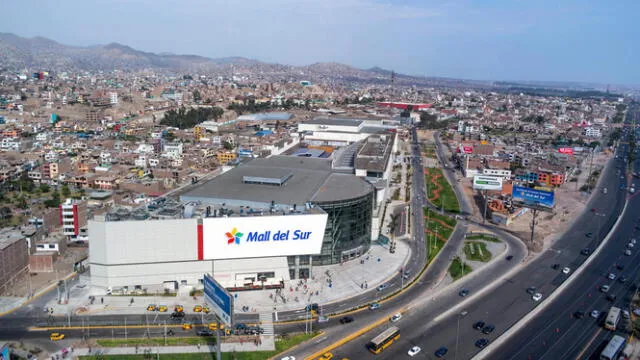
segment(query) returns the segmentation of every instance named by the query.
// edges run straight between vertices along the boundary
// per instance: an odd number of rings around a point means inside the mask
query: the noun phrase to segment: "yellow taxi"
[[[176,305],[174,309],[175,312],[184,312],[184,307],[181,305]]]
[[[158,307],[158,311],[161,312],[166,312],[168,311],[168,307],[165,305],[161,305]]]
[[[195,307],[194,305],[193,311],[197,313],[202,312],[203,308],[201,305],[196,305]]]
[[[58,341],[64,339],[65,335],[61,333],[51,333],[50,336],[50,340],[54,341]]]
[[[327,352],[318,358],[317,360],[331,360],[333,358],[333,354],[331,352]]]
[[[182,329],[185,330],[191,330],[192,328],[192,324],[188,323],[184,323],[183,325],[182,323]]]
[[[202,312],[206,313],[206,314],[210,313],[210,311],[209,307],[205,306],[202,307]]]
[[[213,331],[217,330],[217,324],[215,323],[210,323],[208,327],[210,331],[211,330]],[[220,324],[220,328],[222,331],[225,327],[224,324]]]
[[[156,311],[158,310],[158,306],[155,304],[149,304],[147,308],[147,311]]]

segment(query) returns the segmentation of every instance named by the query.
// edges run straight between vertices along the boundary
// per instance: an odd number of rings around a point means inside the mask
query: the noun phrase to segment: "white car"
[[[628,243],[627,246],[629,248],[633,248],[634,246],[634,244],[632,243]]]
[[[295,360],[295,357],[293,356],[287,356],[285,357],[284,357],[280,360]]]
[[[401,313],[397,313],[391,317],[390,320],[391,322],[395,322],[399,321],[402,318],[402,314]]]
[[[591,315],[592,318],[598,318],[600,314],[601,313],[597,310],[593,310],[590,315]]]
[[[569,274],[571,270],[570,269],[569,267],[565,267],[564,269],[563,267],[562,273],[565,274]]]
[[[627,256],[631,256],[632,252],[631,254],[631,250],[627,249],[628,250],[625,250],[624,254]]]
[[[630,243],[635,244],[636,244],[636,239],[634,238],[633,237],[630,241]]]
[[[532,297],[533,300],[537,302],[541,300],[542,298],[542,294],[538,292],[539,293],[535,293]]]
[[[420,347],[416,346],[415,346],[408,350],[408,355],[412,357],[420,353],[421,349]]]
[[[609,273],[608,275],[608,279],[613,280],[617,279],[616,278],[616,275],[613,273]]]
[[[609,285],[603,285],[600,287],[600,291],[604,293],[607,293],[608,292],[610,288]]]

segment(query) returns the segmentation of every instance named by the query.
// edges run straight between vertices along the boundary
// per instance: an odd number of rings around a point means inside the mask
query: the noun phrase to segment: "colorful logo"
[[[237,228],[233,228],[231,232],[226,232],[227,240],[228,244],[240,244],[241,239],[244,234],[240,232],[237,231]]]

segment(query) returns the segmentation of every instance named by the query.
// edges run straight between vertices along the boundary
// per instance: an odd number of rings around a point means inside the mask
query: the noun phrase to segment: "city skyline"
[[[320,62],[338,62],[361,68],[381,67],[412,75],[488,80],[532,81],[562,81],[636,85],[640,84],[640,72],[634,71],[633,60],[640,51],[630,45],[639,32],[632,27],[632,14],[640,9],[640,5],[627,1],[611,4],[571,1],[558,5],[550,0],[530,3],[497,0],[480,4],[470,1],[434,1],[424,4],[412,0],[388,3],[366,0],[329,0],[321,2],[280,0],[267,3],[247,2],[231,5],[220,2],[191,1],[180,5],[142,0],[130,3],[118,0],[87,4],[76,0],[52,4],[29,0],[5,5],[7,13],[29,15],[8,17],[0,27],[0,31],[28,37],[43,36],[67,45],[86,46],[116,42],[147,52],[203,55],[212,58],[239,56],[274,63],[304,65]]]

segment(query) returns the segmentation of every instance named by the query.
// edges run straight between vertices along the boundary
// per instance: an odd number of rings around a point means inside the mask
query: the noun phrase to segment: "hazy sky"
[[[0,32],[10,32],[22,36],[43,36],[69,45],[91,45],[118,42],[143,51],[197,54],[212,57],[242,56],[272,62],[299,65],[331,61],[339,62],[363,68],[378,66],[409,74],[477,79],[578,81],[617,84],[640,84],[640,31],[634,22],[640,13],[640,0],[450,0],[403,0],[395,1],[355,0],[172,0],[51,0],[4,1]]]

